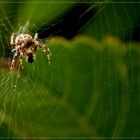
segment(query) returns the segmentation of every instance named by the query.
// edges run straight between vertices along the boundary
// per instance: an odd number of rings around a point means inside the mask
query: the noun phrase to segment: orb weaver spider
[[[12,47],[12,53],[14,53],[13,56],[10,68],[11,70],[14,69],[15,65],[15,60],[18,58],[20,62],[21,67],[22,65],[22,60],[25,59],[30,63],[34,63],[33,62],[35,59],[35,55],[36,57],[35,53],[39,47],[40,48],[41,48],[43,52],[47,55],[48,62],[50,65],[50,59],[51,53],[49,48],[41,42],[38,38],[38,33],[35,34],[34,39],[31,35],[27,34],[20,34],[12,33],[11,39],[10,43]]]

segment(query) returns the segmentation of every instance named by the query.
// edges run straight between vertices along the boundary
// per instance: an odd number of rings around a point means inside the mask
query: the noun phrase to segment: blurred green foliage
[[[26,137],[30,138],[37,137],[46,137],[46,139],[51,139],[51,137],[79,137],[85,137],[85,139],[98,137],[101,139],[109,137],[139,137],[140,127],[140,89],[139,85],[140,73],[140,52],[139,47],[140,43],[131,42],[127,43],[123,42],[118,39],[120,37],[122,39],[131,34],[131,30],[137,19],[136,18],[139,12],[138,5],[140,4],[134,4],[120,3],[118,8],[118,4],[107,3],[101,5],[101,9],[96,16],[94,21],[89,23],[81,32],[82,35],[76,36],[72,41],[59,37],[51,38],[46,43],[52,52],[51,63],[52,64],[48,65],[47,58],[40,50],[37,53],[36,60],[32,65],[24,61],[24,69],[19,72],[10,72],[2,69],[0,73],[1,84],[0,89],[0,137],[4,139],[4,137]],[[5,14],[7,15],[8,21],[11,21],[13,27],[18,30],[19,24],[24,26],[28,20],[30,29],[34,32],[38,28],[41,23],[46,22],[50,23],[60,15],[73,5],[75,3],[36,3],[36,0],[30,3],[1,3],[1,18]],[[10,35],[11,30],[6,32],[0,25],[3,35],[1,38],[2,46],[7,45],[7,40],[3,40],[6,33]],[[112,37],[113,32],[117,32],[116,37]],[[113,10],[115,11],[110,13],[109,7]],[[5,23],[6,27],[10,26],[6,21]],[[2,55],[4,54],[3,47],[0,50],[2,51]],[[14,19],[11,17],[17,17]]]

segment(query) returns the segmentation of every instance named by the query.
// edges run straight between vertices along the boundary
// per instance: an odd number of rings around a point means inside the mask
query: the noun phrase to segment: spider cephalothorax
[[[22,59],[26,59],[29,63],[32,63],[34,61],[35,57],[35,53],[39,47],[40,48],[41,48],[43,52],[47,54],[47,56],[49,64],[50,64],[50,58],[51,52],[50,54],[50,49],[43,44],[38,38],[38,34],[36,33],[34,37],[34,39],[31,35],[27,34],[17,34],[13,33],[11,37],[11,41],[10,43],[12,47],[12,52],[14,53],[10,68],[10,69],[14,69],[15,64],[15,60],[17,57],[20,61],[20,62],[22,66]]]

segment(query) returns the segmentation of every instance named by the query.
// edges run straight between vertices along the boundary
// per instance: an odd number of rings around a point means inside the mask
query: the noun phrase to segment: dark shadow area
[[[68,39],[72,39],[80,30],[90,19],[92,19],[95,14],[97,10],[90,5],[84,4],[77,4],[72,8],[65,14],[61,17],[60,18],[59,22],[52,23],[52,26],[45,25],[42,27],[37,31],[39,34],[39,38],[41,39],[53,36],[62,36]]]
[[[136,41],[140,41],[140,19],[139,21],[134,28],[132,34],[131,40]]]

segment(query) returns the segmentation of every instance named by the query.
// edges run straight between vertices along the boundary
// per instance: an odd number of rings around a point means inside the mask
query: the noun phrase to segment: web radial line
[[[8,90],[7,94],[8,93],[5,98],[3,102],[3,106],[4,112],[3,110],[4,113],[2,119],[0,123],[1,124],[4,118],[6,111],[6,106],[8,102],[10,99],[11,94]],[[7,90],[5,87],[5,91]],[[5,93],[6,93],[7,92],[5,92]]]
[[[100,3],[100,5],[97,5],[97,8],[96,5],[91,6],[89,9],[90,10],[92,10],[92,8],[96,8],[97,10],[97,11],[93,17],[78,31],[81,31],[85,28],[83,27],[87,27],[85,26],[91,23],[90,22],[94,20],[96,17],[98,15],[103,11],[106,6],[107,5],[101,5],[104,3]]]

